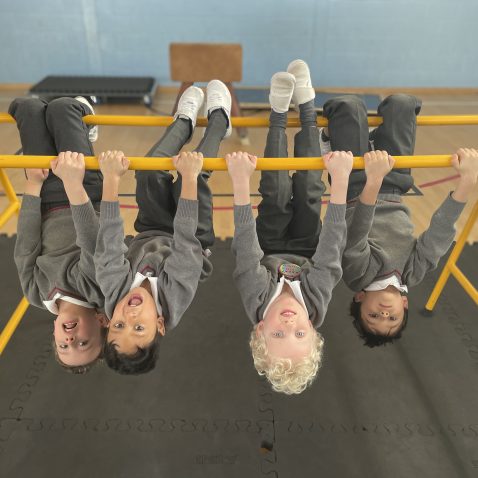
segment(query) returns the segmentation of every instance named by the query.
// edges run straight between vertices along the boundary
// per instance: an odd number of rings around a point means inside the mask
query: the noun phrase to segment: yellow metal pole
[[[147,116],[125,115],[88,115],[83,118],[86,124],[129,126],[169,126],[173,121],[172,116]],[[478,115],[435,115],[431,116],[417,116],[417,124],[421,126],[458,125],[478,125]],[[232,127],[269,127],[269,119],[266,117],[232,117]],[[382,122],[382,118],[377,116],[372,116],[368,118],[368,126],[379,126]],[[0,113],[0,123],[15,123],[15,120],[7,113]],[[300,127],[300,122],[299,118],[289,118],[287,122],[287,126],[292,127]],[[320,126],[325,126],[329,123],[326,118],[318,117],[316,122]],[[207,119],[203,117],[197,120],[197,126],[203,126],[207,125]]]
[[[11,337],[19,324],[25,313],[29,305],[27,298],[23,297],[6,325],[0,335],[0,355],[2,354]]]
[[[324,164],[321,157],[307,157],[303,158],[258,158],[256,170],[315,170],[324,169]],[[419,156],[404,156],[396,157],[394,168],[438,168],[451,166],[451,155],[421,155]],[[0,168],[49,168],[51,160],[55,158],[54,156],[34,156],[0,155]],[[174,168],[171,158],[145,157],[129,157],[130,163],[129,170],[173,170]],[[224,158],[204,158],[203,170],[228,170]],[[85,157],[86,169],[99,169],[97,157]],[[354,162],[354,169],[364,169],[363,157],[355,157]]]
[[[0,215],[0,229],[7,222],[9,218],[19,211],[20,207],[20,203],[12,185],[8,177],[3,169],[0,169],[0,182],[10,203]]]
[[[0,181],[8,198],[11,203],[18,202],[19,202],[19,200],[11,183],[8,177],[3,169],[0,169]]]
[[[474,206],[466,223],[452,251],[434,288],[425,306],[426,310],[431,311],[433,310],[439,297],[440,296],[454,266],[456,267],[456,263],[464,247],[467,238],[478,217],[478,200]],[[459,279],[457,280],[463,285]]]
[[[457,264],[453,264],[449,266],[451,272],[455,278],[464,289],[475,302],[478,305],[478,292],[471,283],[468,279],[463,273],[456,265]]]
[[[18,212],[20,207],[20,203],[15,203],[8,205],[0,215],[0,228],[16,213]]]

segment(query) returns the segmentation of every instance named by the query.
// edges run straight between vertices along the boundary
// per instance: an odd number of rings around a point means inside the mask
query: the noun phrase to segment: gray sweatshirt
[[[44,308],[43,301],[49,300],[58,292],[68,296],[86,301],[98,309],[103,309],[104,299],[100,289],[96,283],[93,258],[99,225],[97,214],[91,202],[78,206],[64,207],[50,211],[42,217],[41,210],[41,197],[24,195],[18,221],[17,236],[14,253],[14,258],[23,292],[30,304]]]
[[[135,236],[127,247],[124,242],[124,230],[118,202],[102,202],[100,209],[100,224],[94,260],[96,268],[96,277],[105,297],[105,309],[107,316],[111,319],[116,304],[130,291],[136,272],[158,278],[158,299],[162,308],[166,329],[170,330],[176,326],[194,298],[200,280],[208,278],[212,271],[212,263],[204,256],[199,240],[195,237],[198,221],[198,201],[180,199],[174,220],[174,236],[159,230],[146,231]]]
[[[447,252],[455,237],[454,225],[466,203],[457,202],[449,195],[433,215],[428,229],[416,239],[413,235],[413,225],[411,221],[409,209],[402,203],[400,195],[380,195],[375,205],[365,205],[358,200],[348,205],[346,214],[347,226],[347,243],[342,260],[344,281],[351,290],[359,292],[376,280],[394,273],[401,277],[402,284],[413,286],[421,282],[425,274],[436,267],[441,257]]]
[[[279,268],[281,264],[292,263],[301,266],[301,272],[299,276],[301,290],[309,317],[316,329],[323,323],[333,289],[342,276],[341,258],[346,241],[345,205],[329,204],[325,216],[316,251],[311,259],[291,254],[277,254],[265,256],[260,247],[257,235],[255,222],[250,205],[234,207],[235,230],[232,248],[236,261],[233,277],[240,294],[246,312],[253,325],[263,319],[264,312],[276,289],[280,277]]]

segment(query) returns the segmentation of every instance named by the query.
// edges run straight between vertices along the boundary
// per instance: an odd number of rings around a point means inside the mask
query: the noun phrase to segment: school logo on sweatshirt
[[[295,264],[289,263],[285,263],[280,265],[279,269],[279,273],[286,278],[290,280],[292,280],[296,278],[300,275],[301,271],[301,267]]]

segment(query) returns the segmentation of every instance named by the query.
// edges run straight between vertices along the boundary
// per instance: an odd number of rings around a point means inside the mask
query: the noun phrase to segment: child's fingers
[[[395,159],[390,154],[388,157],[388,161],[390,169],[392,169],[395,163]]]
[[[122,165],[124,170],[125,170],[129,169],[130,161],[129,162],[128,158],[124,157],[122,159]]]
[[[451,163],[454,168],[457,169],[460,167],[460,163],[458,154],[454,153],[456,154],[452,154]]]
[[[55,171],[57,167],[58,163],[58,158],[54,158],[56,159],[51,160],[50,165],[52,170]]]

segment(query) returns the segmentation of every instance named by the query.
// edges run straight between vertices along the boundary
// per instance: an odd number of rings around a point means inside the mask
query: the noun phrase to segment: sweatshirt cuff
[[[74,222],[81,223],[86,223],[90,224],[92,217],[96,218],[96,213],[90,200],[86,203],[79,205],[71,205],[70,207],[72,215]]]
[[[370,205],[365,204],[359,201],[358,199],[354,212],[354,216],[356,215],[366,221],[373,217],[376,208],[376,204]]]
[[[199,200],[191,200],[187,199],[179,198],[175,218],[194,219],[198,218],[198,214]]]
[[[234,223],[236,226],[238,225],[254,223],[255,221],[252,211],[251,203],[247,205],[237,206],[236,204],[234,207]]]
[[[24,210],[31,210],[36,212],[40,212],[41,208],[41,204],[42,200],[41,197],[24,194],[22,200],[21,209]]]
[[[462,212],[466,205],[466,203],[457,201],[452,197],[451,192],[438,210],[441,216],[445,217],[448,221],[451,220],[454,222],[456,221]]]
[[[107,201],[102,201],[100,207],[100,218],[103,220],[108,220],[115,219],[120,217],[120,207],[118,201],[111,202]]]
[[[328,203],[326,214],[324,220],[325,221],[333,223],[340,223],[345,221],[346,204],[340,204]]]

